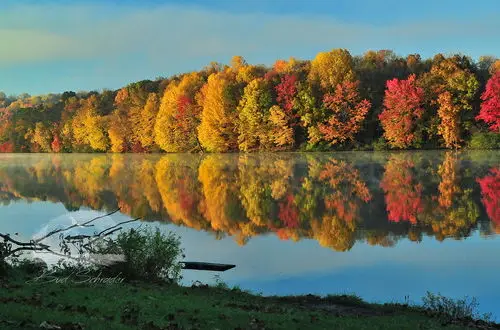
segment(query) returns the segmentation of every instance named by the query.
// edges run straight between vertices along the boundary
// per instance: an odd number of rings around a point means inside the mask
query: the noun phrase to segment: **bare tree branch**
[[[54,230],[43,236],[42,237],[35,240],[33,242],[37,244],[43,240],[55,234],[62,232],[67,231],[76,227],[80,227],[81,226],[85,227],[89,225],[91,223],[97,220],[111,215],[117,213],[120,209],[121,208],[116,209],[116,210],[104,215],[96,217],[88,221],[81,224],[74,224],[66,228],[65,228]]]
[[[119,207],[117,210],[107,213],[107,214],[96,217],[81,224],[74,224],[67,227],[51,231],[40,238],[24,242],[11,238],[9,234],[0,234],[0,238],[4,238],[4,244],[7,242],[16,247],[14,249],[8,248],[5,255],[0,256],[3,259],[14,256],[19,256],[21,252],[30,251],[36,251],[42,253],[49,253],[58,256],[78,261],[82,258],[73,257],[68,246],[69,245],[73,246],[78,252],[79,256],[86,252],[93,252],[92,244],[123,229],[123,225],[140,220],[140,218],[124,221],[121,222],[92,235],[67,235],[65,238],[62,233],[71,229],[78,227],[90,227],[92,222],[114,214],[120,210]],[[41,243],[44,240],[59,233],[61,253],[53,251],[49,245]]]
[[[117,224],[102,231],[95,236],[102,236],[100,235],[107,231],[122,225],[125,224],[137,221],[141,219],[142,218],[137,218],[130,220],[121,222]]]

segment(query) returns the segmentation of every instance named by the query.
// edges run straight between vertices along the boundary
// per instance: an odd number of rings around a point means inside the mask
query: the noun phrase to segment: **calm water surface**
[[[201,155],[0,155],[0,232],[16,233],[28,239],[54,227],[78,222],[120,207],[120,213],[103,220],[102,227],[139,216],[144,223],[174,231],[180,235],[188,260],[237,264],[237,268],[220,274],[226,283],[265,294],[356,293],[370,301],[402,301],[407,297],[417,303],[427,290],[453,297],[476,296],[483,312],[491,312],[500,320],[500,240],[496,235],[500,230],[500,151],[487,152],[307,153]],[[195,281],[212,282],[216,273],[185,271],[185,283]]]

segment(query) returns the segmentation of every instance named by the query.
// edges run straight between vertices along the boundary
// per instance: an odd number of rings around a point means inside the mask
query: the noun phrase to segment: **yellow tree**
[[[111,151],[115,153],[125,152],[128,151],[128,141],[131,131],[128,119],[119,112],[120,111],[115,110],[108,118],[108,136],[110,141],[111,147]]]
[[[99,151],[105,151],[108,149],[109,141],[106,134],[107,128],[107,124],[105,118],[99,115],[97,111],[98,105],[98,100],[94,94],[87,99],[81,101],[82,103],[81,107],[75,116],[72,121],[72,131],[75,144],[88,145],[91,149]]]
[[[238,129],[239,133],[238,139],[239,149],[243,151],[249,151],[259,149],[265,149],[270,147],[270,141],[268,125],[267,125],[269,113],[269,109],[272,104],[272,97],[270,91],[269,85],[266,80],[259,78],[252,81],[245,87],[244,92],[237,109],[239,116],[239,125]]]
[[[237,103],[237,87],[231,74],[227,72],[213,73],[209,76],[208,81],[201,90],[199,98],[202,106],[201,121],[198,131],[198,137],[201,144],[207,151],[214,152],[225,152],[237,149],[237,142],[238,138],[236,125],[238,116],[236,111]]]
[[[293,147],[294,143],[294,132],[292,127],[290,127],[289,122],[290,122],[288,114],[283,111],[279,106],[275,105],[270,108],[269,114],[270,128],[270,134],[272,138],[273,143],[279,148],[284,149],[288,149]]]
[[[337,85],[346,81],[355,81],[355,75],[353,69],[353,59],[349,52],[345,49],[334,49],[329,52],[320,52],[311,62],[311,67],[309,75],[309,81],[313,84],[318,85],[325,91],[333,91]]]
[[[180,81],[174,81],[169,84],[166,89],[163,96],[155,125],[155,141],[162,149],[168,152],[186,152],[199,150],[199,144],[197,138],[197,127],[199,123],[200,106],[195,102],[195,96],[204,83],[203,78],[197,73],[190,73],[182,77]]]
[[[132,117],[135,134],[137,140],[141,145],[144,149],[150,150],[154,147],[155,143],[155,132],[154,128],[159,108],[159,101],[157,93],[150,93],[148,97],[144,107],[141,111],[139,115]]]
[[[50,130],[41,122],[37,122],[34,129],[29,129],[26,134],[25,138],[31,142],[33,146],[31,151],[42,152],[51,152],[52,148],[51,147],[52,136]]]
[[[110,122],[111,135],[119,139],[113,143],[115,149],[123,149],[122,151],[142,152],[148,149],[142,145],[140,135],[144,126],[148,124],[150,134],[154,123],[151,119],[151,115],[144,117],[144,110],[151,93],[158,89],[157,83],[146,80],[130,84],[118,91],[114,99],[115,112],[118,117],[112,118],[114,122]],[[126,133],[117,134],[121,131]],[[119,140],[124,140],[121,144]],[[122,145],[124,147],[116,147]]]

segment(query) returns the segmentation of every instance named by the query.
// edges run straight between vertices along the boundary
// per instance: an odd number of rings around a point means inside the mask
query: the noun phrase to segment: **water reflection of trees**
[[[491,169],[487,175],[481,178],[477,179],[478,184],[479,183],[481,191],[481,200],[486,210],[486,212],[491,220],[494,227],[497,232],[500,232],[500,167],[496,167]]]
[[[133,155],[88,155],[16,156],[0,160],[0,199],[4,204],[16,200],[45,200],[62,203],[70,210],[86,207],[102,210],[112,210],[119,206],[123,213],[148,220],[159,220],[215,233],[216,237],[231,235],[241,244],[258,235],[273,233],[281,239],[299,240],[308,238],[317,240],[320,245],[340,251],[350,250],[358,239],[374,245],[391,246],[402,236],[419,242],[423,235],[431,235],[442,241],[446,237],[460,238],[467,236],[488,217],[500,228],[500,208],[499,204],[500,170],[473,162],[465,156],[449,153],[430,158],[418,153],[374,154],[363,159],[343,154],[308,154],[180,155],[151,156]]]

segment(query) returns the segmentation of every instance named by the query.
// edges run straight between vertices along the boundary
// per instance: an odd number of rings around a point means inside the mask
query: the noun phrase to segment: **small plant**
[[[423,303],[423,307],[429,311],[437,314],[440,316],[444,316],[451,319],[473,319],[475,320],[480,319],[486,321],[490,321],[491,317],[491,314],[485,314],[481,315],[477,310],[479,305],[475,297],[472,298],[466,297],[462,299],[453,299],[445,297],[440,294],[434,294],[427,291],[426,296],[422,297]]]
[[[219,289],[229,289],[229,287],[220,277],[220,275],[216,275],[214,276],[215,282],[215,287]]]
[[[234,292],[244,292],[239,285],[234,285],[236,286],[233,286],[231,290]]]
[[[181,279],[181,271],[182,267],[179,259],[182,255],[182,251],[179,237],[172,233],[164,234],[158,229],[155,230],[147,229],[142,230],[132,229],[128,231],[121,233],[115,238],[110,238],[103,241],[98,249],[98,253],[107,254],[123,254],[124,258],[124,262],[118,262],[108,266],[104,266],[107,272],[114,274],[120,274],[127,279],[136,280],[151,280],[166,281],[176,283]]]

